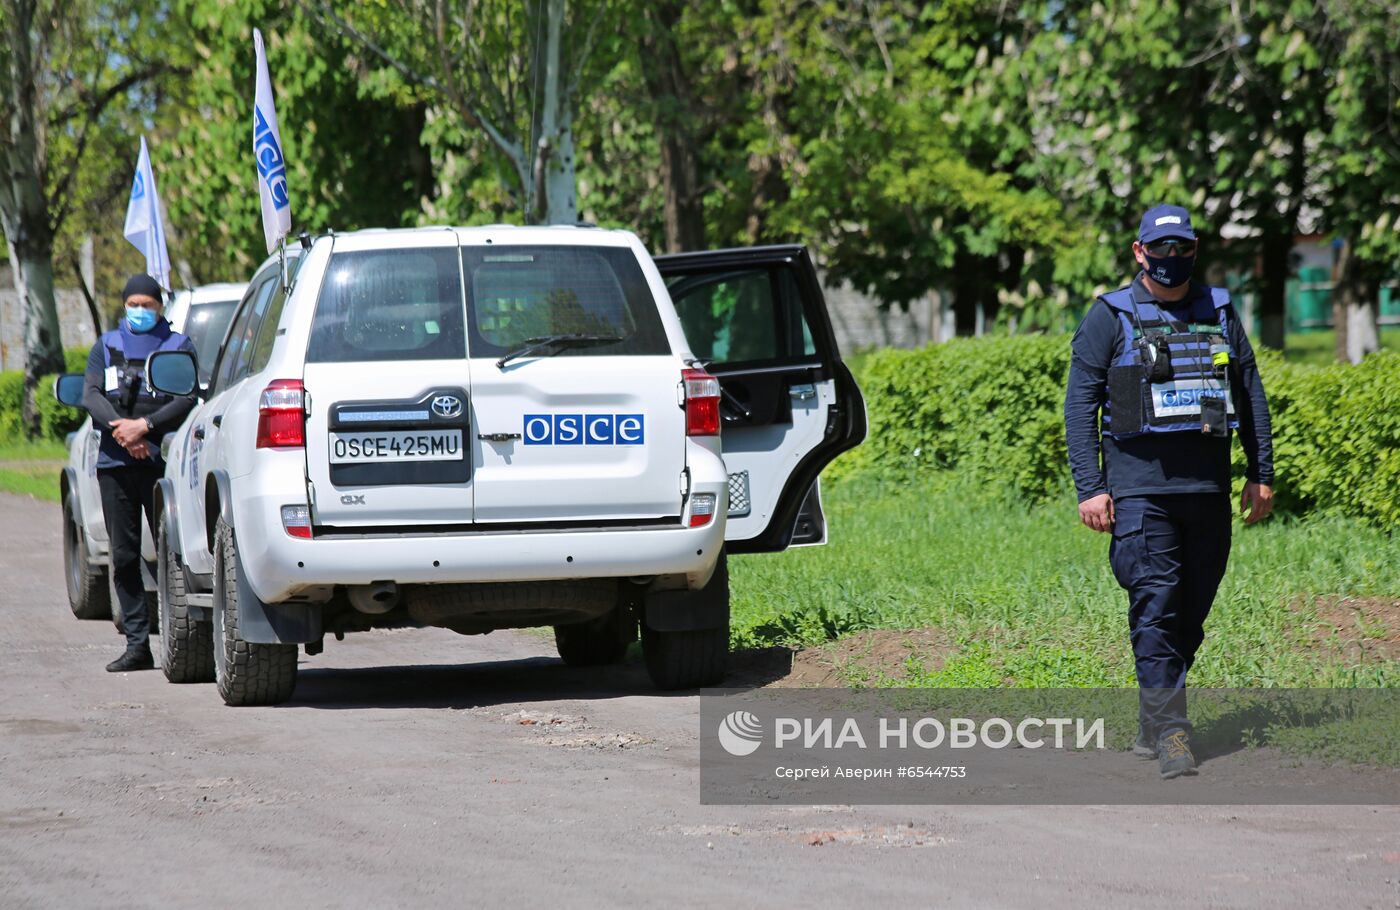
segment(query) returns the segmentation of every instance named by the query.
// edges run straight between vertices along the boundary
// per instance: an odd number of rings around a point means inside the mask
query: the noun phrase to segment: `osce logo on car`
[[[524,414],[523,441],[526,445],[644,445],[644,414]]]

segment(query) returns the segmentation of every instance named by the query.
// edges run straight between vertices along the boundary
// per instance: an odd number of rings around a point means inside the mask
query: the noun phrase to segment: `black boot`
[[[1174,728],[1164,732],[1158,741],[1157,746],[1160,772],[1162,779],[1172,779],[1180,776],[1196,774],[1196,762],[1190,746],[1189,736],[1184,729]]]
[[[143,647],[129,647],[122,656],[107,665],[106,670],[111,673],[154,669],[154,660],[149,646]]]

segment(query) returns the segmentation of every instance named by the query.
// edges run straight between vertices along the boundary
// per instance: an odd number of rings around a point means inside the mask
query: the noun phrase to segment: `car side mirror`
[[[82,407],[85,388],[85,375],[78,373],[67,373],[56,377],[54,384],[54,396],[60,402],[71,407]]]
[[[185,396],[193,394],[198,388],[198,372],[196,358],[192,353],[185,351],[157,351],[148,357],[145,368],[145,374],[148,385],[152,390],[175,396]]]

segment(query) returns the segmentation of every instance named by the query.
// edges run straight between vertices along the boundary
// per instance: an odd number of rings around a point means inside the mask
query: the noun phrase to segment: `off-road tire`
[[[166,678],[173,683],[197,683],[213,681],[215,677],[212,629],[213,622],[196,620],[191,616],[185,596],[184,574],[179,559],[170,541],[166,519],[161,517],[157,537],[159,585],[157,595],[160,608],[161,665]]]
[[[729,651],[729,631],[727,627],[719,629],[662,632],[642,627],[641,635],[644,659],[648,674],[655,686],[662,690],[676,690],[716,685],[723,681],[727,670]]]
[[[617,607],[604,616],[588,622],[554,626],[556,648],[561,659],[571,667],[603,666],[618,663],[625,655],[628,647],[637,637],[637,619],[628,603],[620,602]]]
[[[238,577],[239,567],[234,530],[220,517],[215,528],[214,652],[218,692],[227,706],[275,705],[287,701],[295,690],[298,650],[295,644],[249,643],[242,638],[239,631]]]
[[[95,567],[88,557],[85,536],[70,508],[69,502],[64,501],[64,563],[66,586],[71,609],[76,618],[87,620],[108,620],[112,612],[108,573],[105,567]]]
[[[727,561],[723,555],[704,591],[706,597],[719,599],[725,606],[723,613],[726,618],[723,626],[709,629],[674,631],[661,631],[647,626],[644,611],[641,631],[643,657],[649,676],[656,687],[663,690],[675,690],[717,685],[723,681],[727,670],[729,655],[728,599],[729,595]]]

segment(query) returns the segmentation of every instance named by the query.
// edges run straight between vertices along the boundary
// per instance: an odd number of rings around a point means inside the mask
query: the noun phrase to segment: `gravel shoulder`
[[[600,672],[565,669],[546,640],[523,632],[464,638],[438,629],[353,635],[303,662],[295,700],[276,709],[224,709],[211,685],[172,686],[158,671],[111,676],[102,668],[122,647],[110,624],[77,621],[68,611],[62,582],[59,513],[53,504],[0,493],[0,497],[0,727],[0,904],[9,907],[256,905],[316,907],[526,905],[831,906],[902,901],[917,906],[1093,906],[1153,899],[1193,906],[1400,906],[1400,809],[1371,807],[726,807],[698,805],[697,697],[652,693],[636,663]]]

